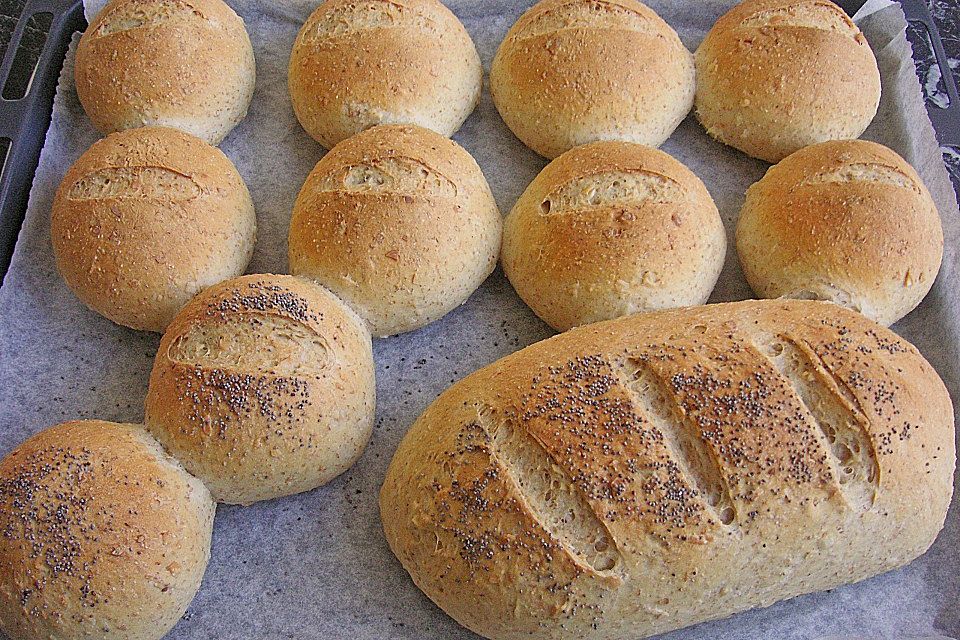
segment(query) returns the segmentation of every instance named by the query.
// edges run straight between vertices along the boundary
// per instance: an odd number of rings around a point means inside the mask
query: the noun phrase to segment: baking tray
[[[50,120],[53,101],[62,64],[73,33],[86,29],[82,0],[27,0],[18,19],[9,26],[13,29],[8,39],[0,26],[0,42],[7,41],[0,65],[0,282],[6,273],[24,217],[34,174]],[[12,9],[18,4],[17,0],[0,0],[0,7],[5,11]]]
[[[375,512],[375,493],[395,444],[412,419],[446,384],[494,358],[545,335],[499,273],[483,286],[473,301],[448,318],[414,334],[377,342],[382,412],[376,434],[362,462],[329,487],[300,497],[243,508],[221,508],[207,587],[182,625],[179,637],[251,639],[270,638],[375,638],[460,637],[450,620],[428,605],[386,550]],[[32,203],[4,295],[0,318],[10,340],[0,342],[0,380],[8,382],[3,404],[9,409],[0,424],[7,433],[0,450],[16,445],[28,433],[66,418],[89,417],[136,421],[157,337],[123,330],[84,309],[66,290],[55,270],[49,250],[48,212],[53,190],[70,161],[97,137],[82,115],[69,79],[70,55],[58,104],[72,114],[68,129],[58,113],[33,190]],[[254,271],[283,269],[284,227],[297,185],[318,153],[289,114],[255,103],[253,113],[226,147],[244,165],[268,142],[289,135],[283,150],[293,156],[296,175],[288,176],[280,190],[268,171],[249,173],[253,193],[268,205],[259,210],[277,233],[260,239]],[[538,165],[496,118],[488,93],[464,136],[490,169],[500,154],[507,159],[526,152],[531,162],[508,165],[525,171],[504,181],[495,169],[490,176],[503,205],[513,199]],[[904,572],[829,596],[831,613],[817,617],[826,625],[843,614],[847,629],[855,630],[900,603],[873,586],[896,579],[900,591],[938,589],[945,575],[923,582],[916,565]],[[783,619],[790,628],[809,621],[803,610],[821,612],[820,597],[811,596],[770,611],[742,615],[736,623],[757,632],[741,638],[777,637],[748,622],[760,620],[768,628]],[[955,331],[944,336],[933,322],[926,334],[914,329],[938,364],[956,380]],[[284,99],[285,61],[282,55],[260,55],[262,94]],[[476,31],[487,57],[510,20],[503,16]],[[256,33],[271,33],[270,3],[261,0],[245,18]],[[486,14],[486,6],[521,5],[514,0],[458,0],[462,11]],[[696,150],[715,158],[730,152],[707,140],[692,118],[683,125],[705,143]],[[941,545],[939,562],[929,555],[925,570],[954,565],[942,559],[956,550]],[[915,82],[911,60],[899,54],[901,72]],[[479,338],[458,332],[459,324],[486,328]],[[721,187],[717,193],[732,214],[736,198]],[[448,379],[417,371],[452,361],[453,365],[441,365]],[[65,133],[73,143],[68,154],[55,152]],[[858,596],[862,605],[847,616],[842,605]],[[951,615],[945,627],[960,636],[958,621]],[[501,135],[476,137],[494,123]],[[725,288],[718,300],[745,296]],[[932,133],[924,122],[926,149],[931,152]],[[915,107],[909,113],[920,113],[921,97],[913,92]],[[483,314],[494,302],[504,307],[494,314]],[[938,154],[925,154],[942,173]],[[288,26],[274,43],[294,36]],[[945,348],[937,354],[931,332]],[[765,166],[756,161],[749,174],[760,172]],[[278,127],[265,126],[267,118],[279,120]],[[960,521],[953,517],[951,541]],[[706,629],[729,629],[722,622]],[[948,248],[960,246],[955,234]],[[301,0],[302,8],[319,0]],[[275,3],[280,13],[288,3]],[[943,362],[944,351],[953,361]]]

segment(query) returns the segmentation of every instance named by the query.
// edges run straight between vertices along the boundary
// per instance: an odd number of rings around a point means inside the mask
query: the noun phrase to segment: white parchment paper
[[[462,308],[418,332],[376,342],[378,413],[373,440],[355,467],[327,486],[304,495],[245,507],[221,507],[216,521],[213,556],[200,594],[170,637],[176,639],[472,638],[420,593],[387,548],[380,526],[377,496],[388,463],[400,439],[419,413],[453,380],[552,333],[524,306],[498,270]],[[56,187],[69,165],[98,137],[76,101],[70,49],[16,254],[0,294],[0,456],[40,429],[64,420],[87,417],[138,422],[158,336],[121,328],[81,306],[56,273],[49,237],[49,209]],[[828,593],[811,595],[671,634],[669,638],[911,638],[940,635],[960,637],[960,514],[954,505],[943,533],[929,553],[904,569]],[[318,0],[229,0],[249,28],[257,55],[257,86],[249,115],[221,145],[248,183],[257,209],[259,238],[250,272],[285,272],[288,221],[299,186],[324,151],[298,127],[285,89],[287,62],[296,31]],[[946,256],[936,286],[919,309],[894,327],[923,351],[947,382],[954,399],[960,398],[957,339],[960,328],[957,287],[960,216],[921,98],[899,7],[871,3],[873,12],[859,21],[879,58],[884,86],[879,116],[864,136],[893,147],[917,167],[940,207],[946,238]],[[545,162],[515,139],[497,115],[486,89],[481,104],[455,138],[477,158],[505,214]],[[768,165],[713,142],[690,116],[663,148],[693,169],[710,188],[731,235],[747,186],[761,177]],[[476,40],[486,69],[507,29],[532,0],[447,0]],[[732,1],[674,2],[649,2],[678,32],[692,51]],[[713,302],[750,298],[731,244]],[[96,11],[104,0],[88,0],[88,10]]]

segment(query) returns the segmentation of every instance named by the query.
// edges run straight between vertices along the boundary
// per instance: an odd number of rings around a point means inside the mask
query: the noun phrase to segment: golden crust
[[[840,8],[827,0],[746,0],[719,19],[695,53],[697,79],[696,114],[710,136],[755,157],[774,163],[804,146],[828,140],[858,138],[876,114],[880,97],[880,77],[874,53],[859,30]]]
[[[644,637],[861,579],[903,565],[927,549],[941,528],[951,499],[955,452],[952,403],[939,377],[912,345],[860,315],[828,303],[809,301],[752,301],[638,315],[582,327],[521,350],[467,377],[440,396],[411,428],[393,458],[381,494],[382,520],[388,543],[419,587],[445,611],[473,631],[492,639]]]
[[[218,144],[245,115],[254,90],[255,64],[252,46],[242,20],[229,6],[220,0],[111,0],[102,10],[81,38],[78,46],[75,73],[78,96],[93,124],[105,134],[120,130],[145,126],[168,126],[190,133],[212,144]]]
[[[321,4],[308,19],[297,36],[289,64],[289,88],[294,109],[301,124],[310,135],[327,148],[367,128],[381,124],[413,124],[428,128],[448,137],[456,132],[478,103],[482,84],[482,67],[474,43],[456,16],[437,0],[328,0]]]
[[[289,236],[289,260],[291,273],[313,279],[334,292],[366,320],[375,336],[391,335],[415,329],[436,320],[463,303],[494,269],[499,251],[502,227],[499,211],[479,166],[461,146],[425,128],[384,124],[346,140],[321,159],[306,180],[294,207]]]
[[[0,631],[17,640],[45,640],[49,638],[101,638],[105,640],[158,640],[180,619],[197,591],[209,559],[214,505],[206,488],[163,453],[158,444],[139,426],[96,421],[67,422],[46,430],[23,443],[0,463]]]
[[[892,150],[872,142],[856,140],[827,142],[802,149],[780,162],[748,190],[737,228],[737,247],[744,273],[753,290],[761,297],[801,297],[825,299],[856,309],[881,324],[890,325],[914,309],[931,288],[939,270],[943,253],[943,234],[937,207],[916,171]]]
[[[506,124],[529,148],[550,159],[576,146],[599,140],[624,140],[654,146],[662,145],[691,109],[695,88],[693,57],[670,26],[645,5],[634,0],[543,0],[526,12],[511,28],[493,60],[490,76],[490,89],[496,105]]]
[[[578,325],[651,310],[705,303],[723,267],[726,244],[724,226],[711,196],[697,176],[666,153],[637,144],[621,142],[600,142],[578,147],[560,156],[544,169],[530,185],[505,220],[502,260],[505,273],[521,297],[546,322],[561,332]]]
[[[311,282],[290,276],[250,275],[218,284],[201,293],[175,318],[162,339],[151,376],[146,405],[146,428],[193,473],[206,483],[217,501],[244,504],[314,489],[348,469],[361,454],[371,434],[375,407],[375,382],[370,336],[357,316],[330,293]]]
[[[153,127],[117,132],[95,143],[70,167],[59,188],[52,209],[51,237],[59,269],[69,287],[85,304],[118,324],[138,329],[161,332],[184,304],[201,289],[243,272],[253,253],[256,225],[252,201],[244,181],[228,158],[219,150],[190,135],[172,129]]]

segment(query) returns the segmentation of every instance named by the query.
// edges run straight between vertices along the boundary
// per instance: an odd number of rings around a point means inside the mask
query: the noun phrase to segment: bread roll
[[[654,146],[662,144],[690,111],[695,93],[694,62],[674,30],[653,11],[637,0],[540,0],[513,25],[497,53],[490,72],[490,91],[503,120],[519,139],[536,152],[551,159],[573,147],[598,140],[623,140]]]
[[[471,156],[457,144],[427,129],[408,126],[386,125],[373,128],[341,143],[322,159],[308,177],[296,201],[289,231],[289,258],[291,273],[314,279],[338,295],[365,319],[375,336],[385,336],[412,330],[436,320],[463,303],[494,269],[500,246],[502,227],[501,216],[482,172]]]
[[[841,8],[826,0],[745,0],[719,19],[696,52],[696,113],[709,135],[752,156],[774,163],[805,146],[829,140],[858,138],[878,111],[881,87],[876,59],[864,36]]]
[[[498,640],[529,638],[608,640],[645,637],[858,580],[904,565],[927,549],[943,525],[952,492],[955,453],[952,405],[942,381],[914,347],[855,312],[814,301],[754,301],[637,315],[575,329],[508,356],[459,382],[432,404],[406,435],[391,464],[381,494],[382,521],[389,545],[420,588],[459,623],[486,637]]]
[[[217,501],[244,504],[310,490],[324,484],[350,467],[362,452],[371,434],[375,404],[374,369],[370,336],[358,317],[324,288],[292,276],[252,275],[221,283],[198,295],[175,319],[161,341],[151,376],[146,405],[146,427],[186,468],[205,482]]]
[[[941,264],[944,240],[937,207],[916,171],[892,150],[872,142],[856,140],[827,142],[805,148],[782,160],[748,190],[737,228],[737,246],[744,274],[757,296],[822,299],[852,308],[887,326],[915,309],[933,285]]]
[[[456,132],[478,104],[482,83],[482,67],[474,43],[456,16],[437,0],[324,0],[308,19],[297,36],[289,64],[289,89],[296,116],[306,131],[328,149],[352,135],[378,124],[415,124],[448,136]]]
[[[644,311],[706,303],[724,264],[726,241],[723,223],[711,196],[697,176],[666,153],[641,145],[622,142],[599,142],[575,148],[550,163],[529,186],[505,220],[502,259],[504,271],[523,300],[546,322],[560,331],[583,324]]]
[[[254,53],[242,19],[222,0],[112,0],[106,4],[80,39],[76,56],[75,77],[78,96],[93,124],[104,134],[144,126],[167,126],[192,134],[212,144],[218,144],[245,115],[253,94],[255,79]]]
[[[90,638],[101,640],[158,640],[177,623],[196,594],[209,559],[215,506],[204,484],[181,469],[140,426],[97,421],[77,421],[54,426],[26,441],[0,462],[0,631],[12,640],[60,640]]]
[[[52,242],[59,270],[70,288],[85,304],[118,324],[138,329],[161,332],[180,308],[201,289],[242,273],[253,254],[256,226],[253,204],[243,180],[229,159],[219,150],[190,135],[167,128],[144,128],[116,133],[95,143],[70,167],[57,192],[52,211]]]

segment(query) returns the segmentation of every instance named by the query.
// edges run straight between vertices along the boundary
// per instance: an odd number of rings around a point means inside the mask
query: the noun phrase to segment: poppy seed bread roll
[[[308,134],[329,149],[341,141],[368,128],[382,124],[410,124],[427,128],[448,137],[457,131],[479,102],[482,83],[482,67],[475,45],[457,17],[438,0],[324,0],[310,16],[297,36],[289,63],[288,80],[291,98],[296,116]]]
[[[306,180],[296,200],[289,230],[289,261],[291,273],[315,280],[335,293],[365,319],[375,336],[387,336],[419,328],[440,318],[466,301],[495,268],[502,234],[502,219],[488,184],[474,158],[455,142],[425,128],[383,124],[343,141],[321,159]]]
[[[876,115],[881,93],[880,75],[874,54],[862,33],[841,8],[828,0],[745,0],[719,19],[696,52],[696,114],[711,137],[753,156],[774,163],[805,146],[829,140],[858,138]]]
[[[171,324],[161,341],[151,376],[144,417],[148,429],[190,471],[205,482],[218,502],[245,504],[306,491],[321,486],[350,467],[361,454],[371,434],[375,405],[374,369],[370,336],[357,316],[330,293],[314,283],[290,276],[250,275],[212,286],[190,302]]]
[[[701,304],[709,298],[725,261],[726,239],[723,223],[707,188],[687,167],[662,151],[637,144],[621,142],[597,142],[572,149],[549,164],[529,186],[505,220],[502,259],[504,271],[522,299],[546,322],[559,331],[583,324],[646,311]]]
[[[748,189],[736,231],[738,255],[746,278],[757,296],[823,299],[852,308],[888,326],[916,308],[934,284],[942,261],[944,240],[940,218],[934,201],[918,174],[904,159],[885,146],[861,140],[827,142],[803,148],[769,169],[762,179]]]
[[[581,327],[528,347],[474,373],[445,391],[408,430],[391,463],[380,496],[382,523],[391,548],[421,590],[462,625],[492,640],[615,640],[651,636],[799,595],[854,582],[904,565],[928,549],[943,526],[952,495],[955,454],[953,407],[942,380],[912,345],[861,315],[823,301],[748,301],[642,314]]]
[[[510,29],[495,56],[490,73],[490,89],[497,108],[505,123],[522,142],[544,157],[553,158],[575,146],[601,140],[621,140],[656,146],[662,144],[690,111],[695,94],[694,57],[685,47],[675,31],[652,10],[637,0],[542,0],[522,15]]]
[[[97,421],[76,421],[51,427],[24,442],[0,462],[0,631],[11,640],[37,640],[91,638],[106,640],[158,640],[178,622],[197,592],[209,559],[215,505],[205,485],[182,469],[141,426]]]
[[[254,91],[255,65],[253,49],[242,19],[222,0],[110,0],[81,37],[77,50],[75,76],[78,96],[86,112],[98,130],[105,134],[121,130],[146,126],[167,126],[187,132],[216,146],[245,115]]]
[[[58,268],[68,286],[84,304],[116,323],[135,329],[162,332],[174,315],[201,289],[242,273],[252,256],[256,232],[256,221],[251,196],[233,164],[221,151],[186,133],[167,128],[151,127],[117,132],[95,143],[72,165],[61,182],[52,207],[51,235]]]

